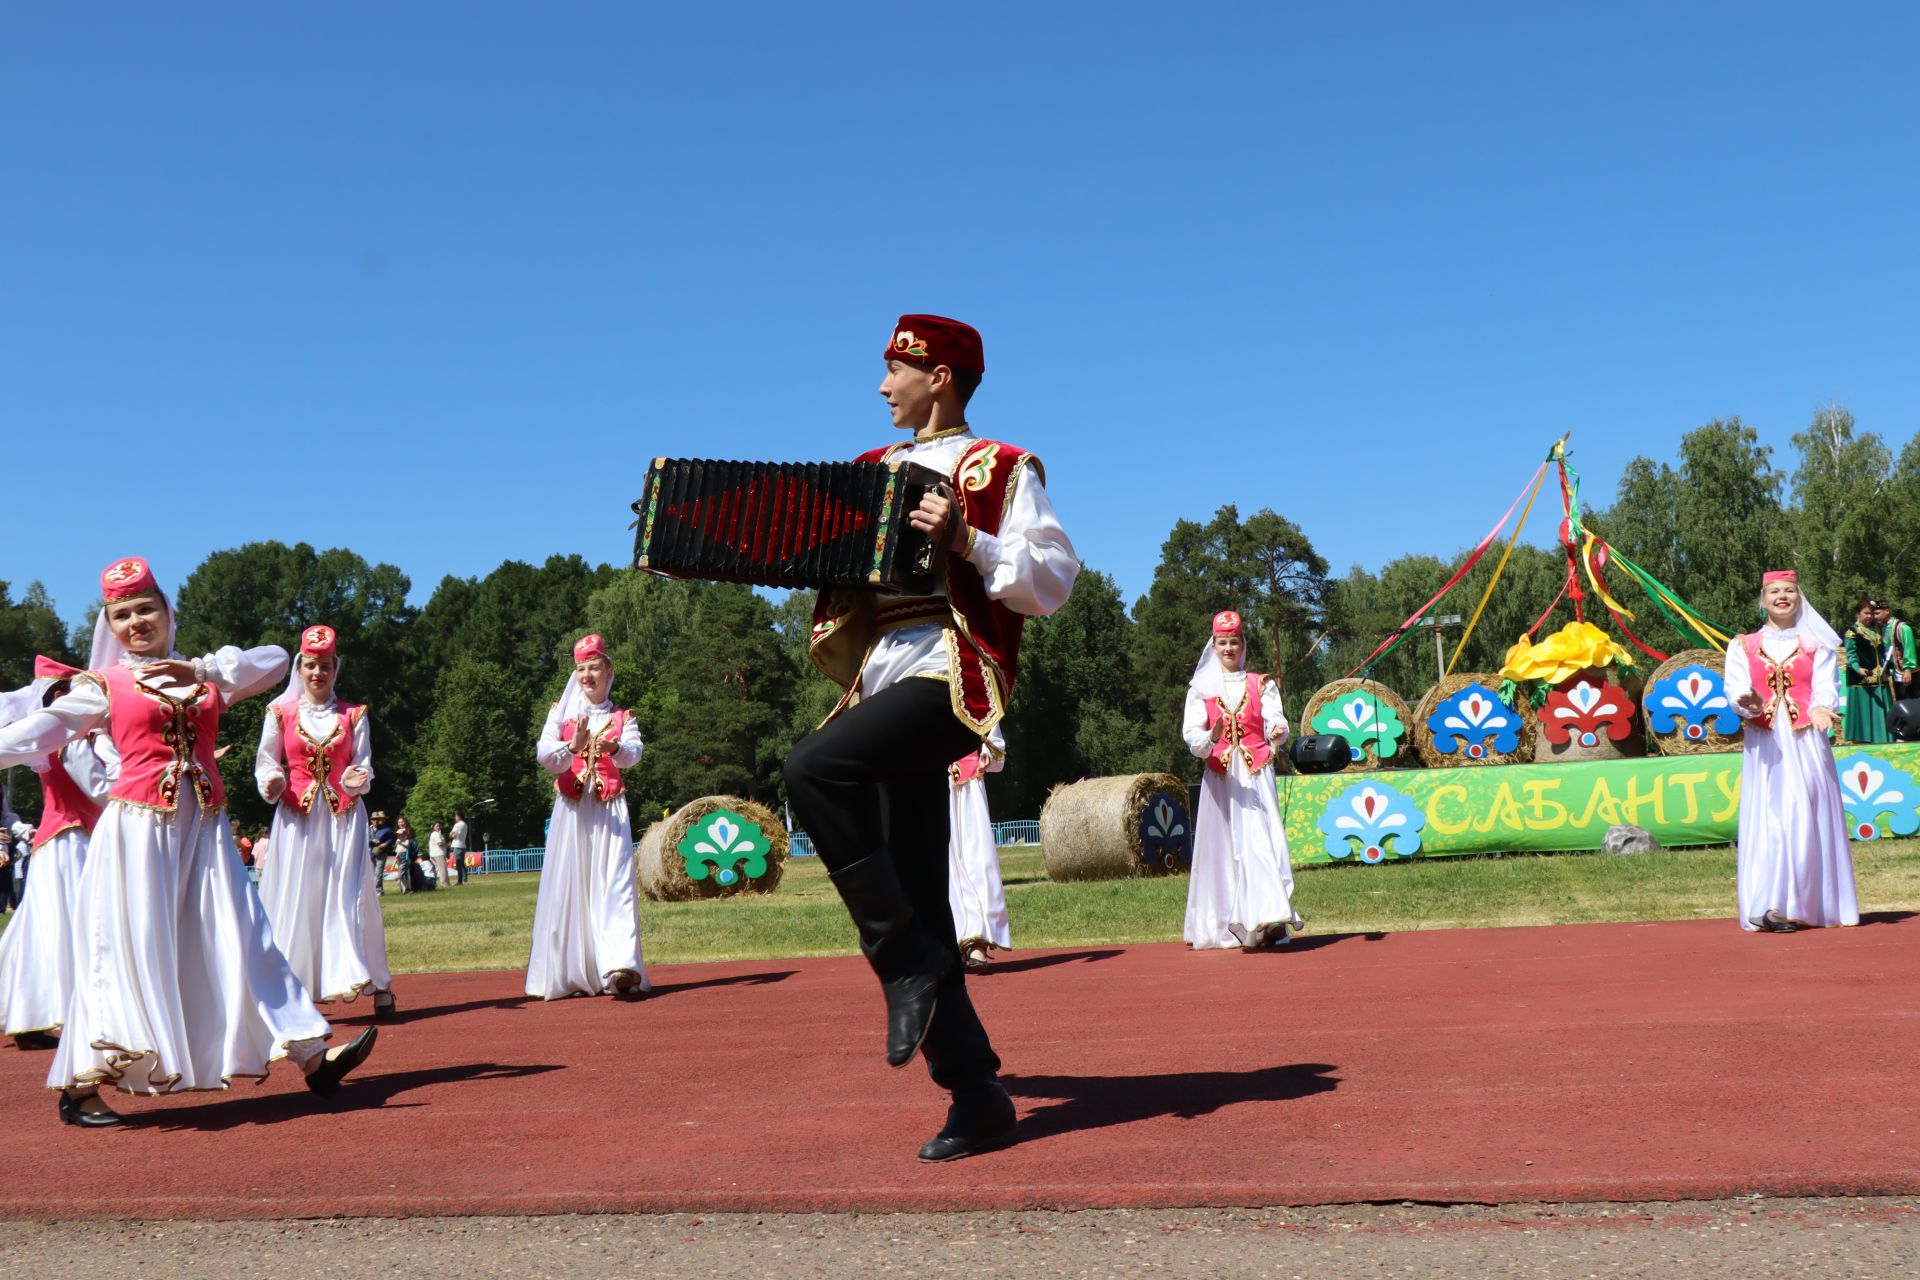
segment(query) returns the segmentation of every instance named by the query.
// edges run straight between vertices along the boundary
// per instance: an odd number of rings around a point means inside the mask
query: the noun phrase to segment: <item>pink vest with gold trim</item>
[[[586,749],[572,757],[570,768],[555,778],[556,790],[576,802],[589,790],[588,775],[592,778],[590,788],[595,798],[608,803],[623,793],[623,779],[613,760],[628,712],[616,707],[600,732],[590,735]],[[559,726],[560,741],[567,742],[572,740],[575,721],[569,720]]]
[[[1764,651],[1761,632],[1742,637],[1742,644],[1747,656],[1752,687],[1763,696],[1764,708],[1753,722],[1764,728],[1771,728],[1774,714],[1784,701],[1791,728],[1797,731],[1808,727],[1808,715],[1813,705],[1814,655],[1797,641],[1792,655],[1782,663],[1777,663]]]
[[[1241,752],[1250,772],[1257,772],[1271,760],[1272,751],[1263,718],[1262,695],[1265,676],[1256,672],[1247,672],[1244,698],[1237,712],[1229,712],[1220,698],[1208,698],[1206,702],[1208,731],[1224,717],[1228,719],[1228,728],[1206,757],[1206,767],[1224,776],[1234,751]]]
[[[101,807],[81,789],[64,767],[61,752],[55,752],[49,757],[50,769],[39,775],[43,794],[43,808],[41,820],[32,838],[32,848],[37,850],[63,832],[77,828],[90,835],[101,812]]]
[[[112,737],[121,757],[120,772],[109,799],[169,812],[175,811],[181,786],[190,787],[203,811],[224,807],[224,789],[214,754],[222,701],[218,688],[202,683],[178,700],[139,683],[126,668],[116,667],[86,675],[101,681],[108,690]]]
[[[271,706],[281,724],[281,752],[287,766],[288,784],[281,800],[303,814],[309,812],[317,796],[322,796],[335,814],[348,813],[358,798],[343,791],[342,776],[352,761],[354,728],[364,713],[363,705],[336,703],[336,725],[327,740],[315,742],[300,721],[297,701]]]

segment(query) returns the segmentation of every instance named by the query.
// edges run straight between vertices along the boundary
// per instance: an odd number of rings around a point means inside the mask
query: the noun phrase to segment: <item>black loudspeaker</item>
[[[1346,740],[1336,735],[1306,735],[1292,740],[1288,750],[1289,758],[1296,772],[1303,774],[1315,774],[1339,771],[1351,763],[1352,753]]]
[[[1894,703],[1889,719],[1890,732],[1895,741],[1906,742],[1920,741],[1920,698],[1907,698]]]

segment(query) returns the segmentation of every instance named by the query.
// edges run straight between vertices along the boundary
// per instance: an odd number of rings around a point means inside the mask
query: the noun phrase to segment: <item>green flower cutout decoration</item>
[[[1366,745],[1373,744],[1377,758],[1388,759],[1396,754],[1405,735],[1405,727],[1393,707],[1382,702],[1373,694],[1361,690],[1329,703],[1312,717],[1311,726],[1314,733],[1335,735],[1346,741],[1357,759],[1363,756]]]
[[[719,885],[728,887],[767,875],[769,842],[759,827],[742,815],[720,808],[696,822],[678,844],[677,849],[685,862],[688,878],[697,882],[711,878]]]

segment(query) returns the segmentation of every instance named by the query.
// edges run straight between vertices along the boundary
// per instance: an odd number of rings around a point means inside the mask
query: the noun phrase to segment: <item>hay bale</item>
[[[779,818],[762,804],[725,795],[702,797],[686,805],[666,819],[651,824],[636,847],[636,873],[639,889],[648,900],[672,902],[772,893],[781,880],[790,845],[788,834]],[[705,843],[711,852],[700,860],[708,874],[697,880],[690,876],[682,844]],[[764,858],[764,870],[752,875],[755,854]],[[730,816],[713,821],[723,811]]]
[[[1405,701],[1388,687],[1372,680],[1341,679],[1324,686],[1309,699],[1302,714],[1303,733],[1330,734],[1344,738],[1354,757],[1341,772],[1357,772],[1411,764],[1414,758],[1413,739],[1414,716]],[[1383,739],[1394,744],[1383,758],[1378,749]]]
[[[1702,648],[1680,651],[1653,670],[1641,701],[1647,735],[1657,753],[1665,755],[1685,755],[1741,750],[1743,733],[1737,716],[1725,702],[1723,678],[1724,655],[1716,650]],[[1713,705],[1718,698],[1725,710]],[[1687,672],[1687,668],[1700,668],[1701,672]]]
[[[1174,774],[1154,773],[1089,779],[1054,787],[1040,814],[1039,827],[1048,878],[1055,881],[1097,880],[1170,874],[1190,868],[1193,824],[1186,788]]]
[[[1535,750],[1535,762],[1586,762],[1637,758],[1645,755],[1644,728],[1640,707],[1643,678],[1635,669],[1612,665],[1584,668],[1549,688],[1548,702],[1537,711],[1541,727]],[[1554,742],[1548,731],[1558,725],[1566,728],[1566,742]],[[1624,736],[1615,738],[1621,718],[1624,712]]]
[[[1428,768],[1471,767],[1532,761],[1539,726],[1532,706],[1522,698],[1517,709],[1498,701],[1499,677],[1481,673],[1462,673],[1448,676],[1429,689],[1413,712],[1415,749],[1421,765]],[[1462,723],[1456,725],[1442,724],[1438,730],[1429,722],[1438,716],[1440,707],[1477,686],[1477,695],[1492,706],[1463,705],[1453,717]],[[1518,738],[1509,749],[1495,749],[1502,738],[1501,730],[1506,728],[1508,741]],[[1505,721],[1514,714],[1522,721],[1516,732]],[[1474,696],[1469,693],[1462,703],[1471,704]],[[1450,749],[1443,750],[1435,743],[1444,741]],[[1488,726],[1482,731],[1474,731],[1479,723]]]

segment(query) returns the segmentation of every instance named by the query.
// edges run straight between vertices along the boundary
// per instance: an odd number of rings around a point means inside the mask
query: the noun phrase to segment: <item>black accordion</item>
[[[642,497],[631,507],[637,516],[634,566],[666,576],[727,581],[782,588],[870,588],[906,594],[931,594],[935,587],[934,546],[907,521],[925,493],[945,483],[942,473],[910,462],[778,463],[656,458],[648,469]]]

